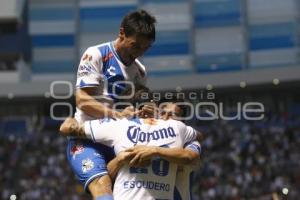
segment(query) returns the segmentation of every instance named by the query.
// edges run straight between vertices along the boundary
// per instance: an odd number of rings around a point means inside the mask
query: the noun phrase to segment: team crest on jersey
[[[94,168],[94,162],[90,159],[85,159],[83,160],[82,161],[82,169],[83,173],[87,173],[89,171]]]
[[[91,61],[92,60],[92,56],[87,54],[85,54],[82,58],[83,61]]]
[[[76,155],[80,154],[84,152],[84,148],[82,144],[74,144],[71,148],[70,152],[73,157],[74,160],[76,156]]]

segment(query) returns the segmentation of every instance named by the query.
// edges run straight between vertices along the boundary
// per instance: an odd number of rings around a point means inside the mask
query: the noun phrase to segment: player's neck
[[[152,125],[156,125],[157,123],[157,119],[153,118],[144,118],[146,119],[142,119],[145,124]]]
[[[120,42],[118,37],[116,40],[112,41],[113,47],[118,54],[120,53]]]
[[[119,38],[116,39],[116,40],[112,42],[113,46],[114,49],[116,54],[117,54],[121,62],[126,66],[128,65],[128,63],[127,65],[125,61],[124,63],[124,59],[122,57],[121,46]]]

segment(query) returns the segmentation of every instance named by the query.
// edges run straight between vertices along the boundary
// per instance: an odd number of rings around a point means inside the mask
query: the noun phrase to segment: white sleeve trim
[[[86,121],[84,124],[84,130],[87,137],[89,139],[94,140],[92,141],[96,142],[92,126],[92,121]]]

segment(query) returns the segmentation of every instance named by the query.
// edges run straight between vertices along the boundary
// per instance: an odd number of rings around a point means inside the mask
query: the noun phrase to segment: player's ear
[[[119,38],[121,41],[124,40],[125,36],[124,28],[122,27],[120,27],[119,34]]]

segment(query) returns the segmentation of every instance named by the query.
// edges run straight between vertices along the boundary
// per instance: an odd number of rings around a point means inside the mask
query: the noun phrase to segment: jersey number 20
[[[152,170],[153,174],[157,175],[158,176],[167,176],[169,172],[169,162],[167,160],[159,158],[155,158],[157,159],[153,159],[152,162],[151,167],[152,165]],[[137,173],[148,174],[148,168],[144,168],[130,167],[130,173]]]

